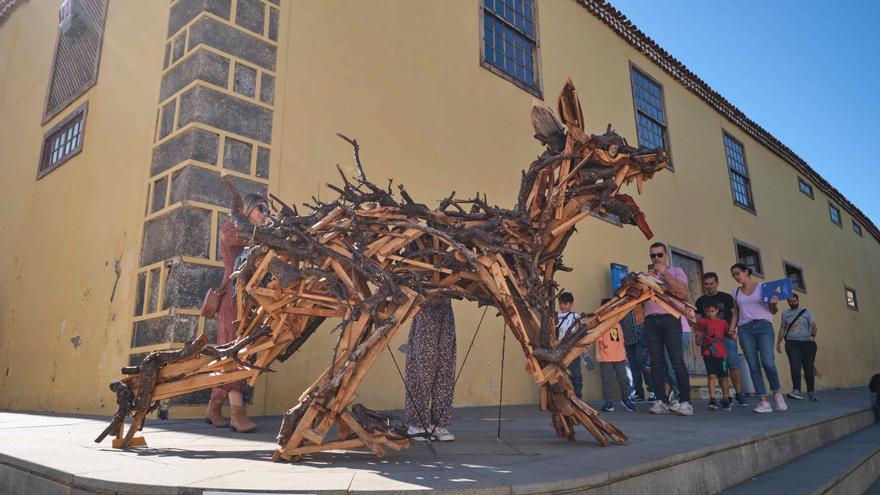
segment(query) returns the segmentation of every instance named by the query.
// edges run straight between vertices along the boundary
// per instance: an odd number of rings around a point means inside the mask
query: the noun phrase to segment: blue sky
[[[880,200],[877,193],[880,182],[880,82],[880,30],[880,2],[846,0],[833,2],[778,0],[767,1],[609,0],[643,31],[756,122],[774,135],[804,159],[871,219],[880,226]]]

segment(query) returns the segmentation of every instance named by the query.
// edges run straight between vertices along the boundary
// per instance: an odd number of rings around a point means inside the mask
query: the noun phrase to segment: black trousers
[[[799,391],[801,390],[801,370],[803,370],[807,388],[807,392],[814,392],[814,384],[815,370],[814,365],[817,352],[817,346],[815,342],[807,341],[802,341],[786,340],[785,345],[785,351],[789,360],[793,389]]]
[[[664,394],[666,379],[666,362],[664,351],[668,353],[679,388],[679,401],[684,402],[690,402],[690,396],[689,375],[683,357],[682,330],[680,320],[668,314],[646,316],[644,324],[645,336],[652,364],[651,371],[652,384],[655,393],[659,399],[665,399]]]

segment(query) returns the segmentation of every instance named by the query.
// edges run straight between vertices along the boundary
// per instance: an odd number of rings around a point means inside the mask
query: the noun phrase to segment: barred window
[[[58,17],[63,19],[59,28],[49,80],[42,123],[45,124],[83,94],[96,83],[100,59],[108,0],[64,0]]]
[[[733,199],[736,204],[753,212],[755,211],[748,170],[744,153],[743,145],[727,134],[723,135],[726,156],[730,177]]]
[[[38,180],[77,154],[82,150],[88,103],[87,101],[51,129],[44,135],[37,175]]]
[[[847,306],[849,309],[857,311],[858,309],[858,305],[856,293],[854,289],[845,286],[845,297]]]
[[[829,202],[829,211],[831,222],[838,226],[842,228],[842,221],[840,211],[838,208]]]
[[[636,121],[639,146],[650,149],[663,148],[669,151],[667,125],[663,95],[661,86],[656,82],[634,67],[631,67],[631,80],[636,116]]]
[[[854,232],[861,237],[862,235],[863,237],[862,228],[860,224],[859,224],[854,220],[852,220],[852,224]]]
[[[735,240],[735,245],[736,255],[738,262],[742,263],[751,269],[754,275],[763,276],[762,266],[759,249],[743,242]]]
[[[537,57],[538,42],[535,18],[535,5],[533,0],[484,0],[482,9],[483,35],[482,64],[532,93],[540,96]]]
[[[802,179],[798,177],[798,182],[799,190],[806,195],[812,199],[814,198],[813,187],[808,183]]]
[[[790,279],[792,284],[792,288],[799,291],[804,292],[806,291],[803,274],[803,270],[799,267],[786,262],[784,264],[784,268],[786,275],[786,277]]]

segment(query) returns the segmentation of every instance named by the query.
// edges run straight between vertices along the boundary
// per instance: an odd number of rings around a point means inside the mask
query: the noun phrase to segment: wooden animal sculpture
[[[162,400],[247,378],[251,384],[276,360],[285,361],[329,318],[339,332],[332,363],[283,416],[275,459],[292,460],[305,453],[365,446],[381,457],[387,448],[398,450],[410,444],[403,423],[353,402],[358,385],[393,336],[413,318],[425,297],[460,298],[496,308],[522,347],[529,373],[540,387],[540,407],[550,412],[557,435],[573,440],[577,423],[583,426],[601,443],[626,441],[626,436],[575,396],[564,368],[624,316],[650,298],[676,315],[691,309],[681,296],[648,274],[630,274],[612,300],[580,320],[578,326],[557,343],[555,333],[555,272],[567,269],[560,259],[576,224],[590,215],[615,214],[623,223],[636,225],[649,239],[652,235],[644,216],[632,198],[619,192],[623,185],[635,182],[638,190],[668,163],[666,151],[633,148],[609,127],[603,135],[586,134],[583,114],[573,84],[568,80],[558,99],[558,117],[539,101],[533,102],[531,115],[536,137],[547,149],[523,173],[517,202],[511,210],[488,204],[487,198],[457,199],[453,191],[435,210],[415,201],[401,185],[397,195],[367,180],[359,161],[357,141],[346,138],[354,147],[360,177],[351,180],[342,173],[342,185],[327,185],[339,195],[333,202],[314,201],[308,214],[301,215],[273,196],[274,213],[267,224],[254,229],[240,214],[241,199],[230,184],[235,201],[230,216],[235,225],[254,239],[249,253],[234,275],[238,316],[238,340],[223,346],[211,346],[203,335],[180,350],[154,353],[112,385],[120,410],[96,442],[111,434],[118,435],[114,446],[132,446],[147,414]],[[134,416],[126,433],[125,417]],[[336,437],[328,438],[335,425]]]

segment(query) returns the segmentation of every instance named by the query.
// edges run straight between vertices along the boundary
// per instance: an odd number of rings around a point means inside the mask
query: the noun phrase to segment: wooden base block
[[[146,446],[147,444],[144,437],[137,436],[132,438],[130,443],[129,448]],[[125,438],[114,438],[112,442],[112,448],[122,448],[123,443]]]

